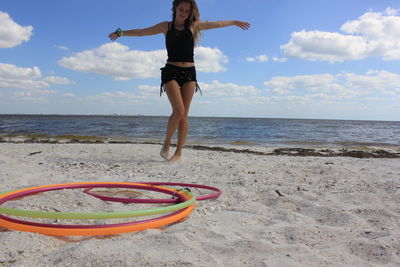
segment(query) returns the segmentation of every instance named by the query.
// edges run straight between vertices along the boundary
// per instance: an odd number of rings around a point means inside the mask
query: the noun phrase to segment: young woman
[[[122,36],[146,36],[164,33],[166,40],[166,45],[168,56],[167,62],[161,73],[161,94],[164,88],[172,107],[172,114],[168,121],[165,140],[160,154],[166,161],[175,162],[181,159],[183,149],[188,132],[188,115],[191,102],[193,95],[198,89],[194,59],[194,47],[199,37],[200,31],[230,26],[236,26],[245,30],[250,27],[250,23],[239,21],[216,21],[212,22],[204,21],[200,21],[200,14],[195,0],[174,0],[172,8],[173,18],[172,22],[162,22],[151,27],[142,29],[135,29],[123,31],[119,29],[108,36],[113,41]],[[178,130],[178,139],[176,152],[169,158],[169,151],[172,137],[177,128]]]

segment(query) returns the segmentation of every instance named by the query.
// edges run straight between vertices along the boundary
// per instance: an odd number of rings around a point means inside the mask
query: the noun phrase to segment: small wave
[[[338,141],[333,144],[335,144],[340,146],[349,147],[363,148],[374,147],[389,147],[396,146],[396,144],[385,143],[381,142],[365,142],[347,141]]]
[[[55,136],[55,139],[64,139],[78,141],[100,141],[102,142],[106,140],[106,138],[97,136],[93,136],[75,135],[58,135],[60,136]]]
[[[231,145],[254,145],[257,143],[246,141],[242,141],[238,140],[236,141],[230,142]]]
[[[286,141],[277,141],[276,143],[287,145],[291,145],[310,146],[322,146],[327,145],[327,143],[323,141],[315,140],[308,140],[310,141],[302,140],[290,140]]]

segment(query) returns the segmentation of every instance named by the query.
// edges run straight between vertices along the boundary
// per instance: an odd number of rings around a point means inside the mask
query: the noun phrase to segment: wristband
[[[115,32],[119,38],[120,37],[122,36],[122,32],[121,28],[118,28]]]

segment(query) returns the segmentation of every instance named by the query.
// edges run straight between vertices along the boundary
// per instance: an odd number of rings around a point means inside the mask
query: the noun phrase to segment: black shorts
[[[192,67],[180,67],[172,65],[167,63],[164,67],[160,69],[161,71],[161,77],[160,96],[161,96],[163,91],[165,91],[165,83],[166,83],[172,80],[175,80],[181,88],[186,82],[190,82],[192,81],[196,82],[196,93],[198,89],[201,92],[200,88],[197,83],[196,76],[196,70],[194,66]]]

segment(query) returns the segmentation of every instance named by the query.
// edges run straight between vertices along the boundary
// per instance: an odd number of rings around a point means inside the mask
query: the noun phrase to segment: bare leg
[[[188,116],[191,102],[195,91],[196,83],[194,82],[187,82],[182,86],[181,90],[181,94],[184,107],[184,114],[183,118],[179,121],[178,136],[178,141],[176,150],[174,154],[170,160],[168,161],[172,162],[175,162],[180,160],[182,155],[182,151],[185,144],[186,139],[188,132],[189,123]]]
[[[169,160],[169,148],[171,143],[171,139],[174,133],[178,127],[179,123],[182,119],[185,113],[184,103],[183,102],[180,88],[178,84],[175,80],[171,80],[165,84],[165,90],[170,102],[172,109],[172,114],[168,121],[166,135],[165,139],[164,144],[160,153],[160,154],[164,159]]]

